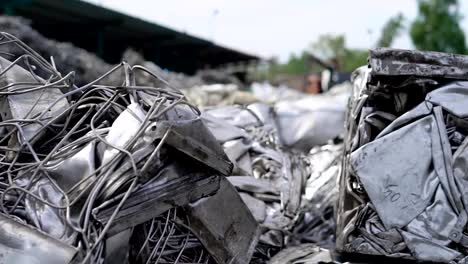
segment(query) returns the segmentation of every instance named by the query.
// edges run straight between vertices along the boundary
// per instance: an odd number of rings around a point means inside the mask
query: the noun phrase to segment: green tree
[[[397,37],[401,34],[404,29],[404,16],[400,13],[395,16],[390,18],[386,23],[382,29],[381,35],[378,41],[377,42],[377,47],[390,47],[396,37]]]
[[[330,61],[335,60],[341,63],[346,55],[346,42],[344,34],[335,35],[329,34],[324,34],[318,37],[316,42],[312,43],[310,49],[312,54],[316,56],[325,61]]]
[[[346,40],[344,35],[334,35],[326,34],[319,37],[317,41],[312,44],[310,49],[311,53],[327,62],[337,64],[338,70],[348,72],[350,72],[354,70],[358,67],[366,64],[367,62],[368,51],[364,49],[351,49],[346,46]]]
[[[369,54],[368,50],[364,49],[346,49],[346,55],[344,61],[343,60],[342,70],[346,72],[351,72],[358,68],[359,67],[367,64],[368,54]]]
[[[307,73],[308,70],[306,68],[307,64],[306,63],[307,55],[304,51],[299,55],[292,54],[286,63],[282,65],[280,70],[282,73],[291,74],[303,74]]]
[[[273,80],[275,76],[282,74],[299,75],[307,74],[313,72],[317,73],[324,69],[319,64],[310,63],[310,54],[317,57],[327,63],[332,64],[336,64],[338,70],[343,71],[350,72],[354,70],[358,67],[366,64],[367,62],[368,51],[364,49],[351,49],[346,47],[346,40],[344,35],[323,34],[315,42],[310,45],[309,51],[304,51],[299,54],[291,54],[291,55],[286,63],[280,64],[275,61],[270,62],[267,75],[269,80]]]
[[[453,53],[464,53],[467,51],[466,47],[465,36],[463,31],[459,24],[462,18],[459,12],[459,6],[457,0],[418,0],[419,11],[418,16],[411,26],[410,33],[413,43],[417,49],[437,51]]]

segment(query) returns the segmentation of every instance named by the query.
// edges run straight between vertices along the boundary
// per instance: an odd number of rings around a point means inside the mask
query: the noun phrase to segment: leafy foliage
[[[418,0],[419,14],[411,24],[409,31],[413,43],[417,49],[424,50],[429,50],[453,53],[468,53],[465,39],[465,35],[460,25],[461,17],[457,0]],[[277,64],[271,69],[274,69],[274,75],[283,73],[288,74],[307,74],[313,72],[319,72],[321,69],[316,65],[311,65],[308,61],[309,52],[315,56],[328,63],[333,62],[339,71],[351,72],[358,67],[367,63],[368,51],[365,49],[355,49],[347,47],[345,35],[341,34],[336,35],[332,34],[323,34],[315,42],[310,45],[308,52],[304,51],[298,55],[292,54],[287,62],[283,64]],[[382,29],[380,37],[375,45],[378,47],[390,47],[396,37],[406,32],[405,22],[406,18],[400,13],[389,19]]]
[[[319,37],[317,41],[311,44],[310,48],[310,52],[304,51],[299,55],[292,54],[287,62],[278,66],[277,71],[286,74],[307,74],[313,72],[320,72],[323,68],[315,64],[308,63],[308,61],[310,54],[317,57],[327,63],[335,63],[339,70],[350,72],[362,65],[366,64],[367,61],[368,51],[363,49],[351,49],[346,47],[346,40],[344,35],[338,35],[324,34]]]
[[[367,64],[368,54],[368,50],[364,49],[346,49],[346,55],[343,61],[342,67],[342,71],[347,72],[351,72],[355,70],[357,68],[363,65]]]
[[[379,47],[390,47],[394,39],[400,35],[404,29],[404,24],[403,24],[405,19],[403,15],[400,13],[395,16],[390,18],[383,27],[381,35],[377,43],[378,48]]]
[[[352,49],[347,47],[346,42],[345,36],[341,34],[339,35],[334,35],[326,34],[319,37],[317,41],[311,45],[311,53],[322,59],[327,62],[333,62],[337,68],[337,69],[341,71],[350,72],[354,70],[358,67],[364,65],[367,61],[368,51],[365,49]]]
[[[410,33],[413,43],[417,49],[447,52],[452,53],[466,53],[467,49],[466,47],[465,36],[463,31],[459,24],[461,17],[457,0],[418,0],[419,10],[419,14],[411,26]]]
[[[346,43],[345,36],[341,34],[339,35],[324,34],[320,36],[316,42],[312,43],[310,48],[311,52],[321,59],[325,61],[329,61],[334,60],[342,61],[346,55]]]
[[[300,55],[292,54],[289,58],[288,62],[282,65],[281,65],[279,70],[283,73],[290,74],[305,74],[308,72],[307,65],[307,53],[303,51]]]

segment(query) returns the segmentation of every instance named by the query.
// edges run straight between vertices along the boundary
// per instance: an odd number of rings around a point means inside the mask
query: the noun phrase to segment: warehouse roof
[[[5,0],[0,3],[2,12],[11,15],[23,16],[31,20],[32,26],[46,37],[62,41],[69,41],[80,47],[96,53],[109,62],[114,63],[119,61],[124,50],[129,46],[143,53],[146,59],[152,60],[159,65],[170,70],[188,73],[192,73],[201,68],[215,67],[229,63],[256,61],[259,57],[218,45],[210,41],[186,34],[173,29],[83,1],[75,0],[60,1],[54,0]]]

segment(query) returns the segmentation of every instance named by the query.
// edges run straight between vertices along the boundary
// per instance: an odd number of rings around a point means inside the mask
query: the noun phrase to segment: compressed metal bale
[[[463,68],[467,60],[467,56],[428,52],[382,49],[370,51],[370,69],[358,69],[355,77],[354,88],[347,121],[347,133],[340,186],[337,247],[342,252],[366,254],[447,263],[463,263],[466,256],[462,248],[467,246],[467,237],[463,232],[467,224],[465,188],[466,168],[465,157],[468,127],[465,121],[468,83]]]

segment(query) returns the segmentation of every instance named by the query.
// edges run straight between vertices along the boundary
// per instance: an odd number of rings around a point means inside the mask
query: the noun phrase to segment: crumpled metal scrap
[[[294,245],[302,243],[314,243],[314,245],[331,250],[335,248],[336,221],[335,216],[336,214],[335,209],[338,199],[338,177],[341,171],[341,161],[343,150],[343,145],[340,139],[338,142],[331,142],[327,145],[314,147],[307,155],[310,166],[310,174],[307,179],[301,203],[301,214],[292,231],[289,244]]]
[[[276,128],[272,108],[266,104],[255,103],[245,107],[237,106],[218,107],[209,109],[202,113],[202,117],[207,126],[222,145],[228,156],[234,164],[234,171],[228,179],[239,191],[243,199],[262,228],[259,245],[254,256],[254,263],[262,263],[270,259],[279,249],[305,243],[315,243],[328,248],[334,248],[334,235],[335,231],[334,208],[337,198],[337,177],[339,173],[342,146],[339,142],[314,148],[308,153],[303,153],[286,149],[282,146]]]
[[[346,114],[346,104],[350,96],[351,86],[347,81],[345,83],[335,86],[325,93],[316,95],[304,95],[301,99],[280,101],[274,104],[274,111],[276,118],[276,122],[281,140],[282,144],[287,147],[301,150],[305,152],[309,151],[312,147],[326,144],[329,140],[340,136],[344,131],[344,122]]]
[[[254,114],[262,108],[263,104],[252,104],[245,109],[235,106],[230,106],[223,108],[216,108],[203,112],[202,117],[210,130],[223,146],[228,156],[234,164],[234,171],[228,180],[242,193],[242,197],[263,229],[260,241],[271,246],[282,247],[286,240],[286,230],[290,229],[294,222],[294,218],[298,212],[302,191],[308,172],[305,158],[282,151],[279,148],[277,135],[273,126],[266,125],[267,119],[259,120],[259,115]]]
[[[332,256],[330,251],[322,248],[317,247],[315,244],[303,244],[296,246],[287,248],[281,251],[272,258],[269,262],[271,264],[285,264],[316,263],[334,263]]]
[[[265,262],[282,247],[310,241],[329,248],[333,240],[335,188],[336,164],[320,167],[316,165],[330,163],[329,157],[339,153],[333,145],[318,148],[307,154],[310,148],[340,134],[344,112],[339,105],[347,96],[347,89],[326,95],[288,102],[278,102],[274,107],[256,102],[243,109],[232,106],[212,109],[203,114],[204,125],[198,117],[198,109],[187,103],[182,93],[168,85],[174,84],[184,88],[202,84],[215,75],[206,73],[195,78],[166,72],[129,49],[124,56],[130,61],[114,67],[81,49],[44,38],[18,18],[0,17],[0,24],[30,43],[37,52],[8,34],[2,34],[0,65],[0,104],[2,121],[0,125],[0,176],[1,207],[6,226],[20,225],[30,239],[21,244],[26,249],[30,243],[47,244],[34,250],[30,261],[65,263],[69,261],[95,263],[153,263],[157,262],[220,263],[246,263],[253,256],[253,262]],[[232,97],[230,84],[194,88],[185,92],[198,98],[197,89],[207,91],[208,99],[201,98],[202,105],[219,105],[219,98],[225,98],[223,104],[250,103],[259,100],[249,94],[237,91]],[[230,209],[222,214],[209,212],[219,211],[218,202],[228,197],[215,192],[222,186],[229,192]],[[5,262],[18,261],[18,255],[9,248],[3,250]],[[55,258],[44,254],[44,250],[57,251]],[[331,128],[323,133],[315,131],[318,126]],[[50,63],[37,53],[54,57]],[[304,153],[288,150],[284,146],[302,149]],[[231,184],[224,183],[221,175],[227,175]],[[229,159],[236,166],[232,174]],[[257,222],[262,226],[260,240]],[[286,129],[293,122],[296,129]],[[317,102],[328,101],[325,107]],[[232,183],[240,192],[233,192]],[[323,120],[328,120],[327,126],[321,125]],[[76,69],[77,73],[62,74]],[[129,66],[138,63],[146,67]],[[216,134],[216,140],[207,129]],[[222,150],[216,141],[223,143]],[[226,240],[237,243],[222,243]]]
[[[180,73],[171,72],[163,69],[154,63],[146,60],[141,54],[132,49],[126,49],[122,57],[126,61],[132,65],[141,65],[148,69],[159,76],[164,80],[169,83],[174,87],[182,89],[193,87],[199,85],[204,85],[205,81],[199,76],[188,76],[184,74]],[[143,74],[140,78],[139,82],[151,84],[154,86],[158,86],[161,85],[161,81],[153,79],[150,74]]]
[[[286,101],[295,100],[303,98],[305,94],[297,90],[295,90],[284,85],[274,86],[268,82],[254,82],[249,86],[254,96],[262,100],[262,102],[269,103],[274,103],[280,101]]]
[[[274,129],[276,134],[277,142],[284,148],[288,148],[297,150],[301,152],[307,152],[313,147],[327,144],[329,140],[341,136],[344,131],[344,122],[346,114],[346,106],[351,90],[351,85],[347,82],[334,87],[326,93],[318,95],[311,95],[303,94],[300,99],[281,100],[271,104],[264,103],[261,98],[258,98],[258,102],[248,103],[248,101],[243,103],[238,102],[238,104],[246,106],[246,109],[254,112],[254,118],[247,112],[240,112],[241,116],[237,116],[236,104],[227,106],[221,100],[215,99],[220,104],[210,107],[202,104],[203,110],[219,118],[234,122],[231,124],[239,126],[244,118],[253,124],[264,122],[269,130]],[[204,93],[195,89],[186,91],[187,94],[193,94],[188,98],[198,102],[197,97],[204,97]],[[256,129],[260,127],[263,129],[265,125],[254,125],[248,124],[247,129]],[[224,85],[221,90],[225,93],[229,94]],[[232,92],[229,97],[235,98],[236,94]],[[210,101],[207,99],[202,101]]]
[[[466,234],[468,197],[466,191],[468,131],[466,106],[468,102],[468,56],[429,52],[386,49],[377,49],[370,52],[369,68],[361,68],[355,73],[353,94],[347,123],[346,154],[343,160],[343,171],[340,181],[340,196],[338,222],[338,247],[341,251],[445,263],[464,263],[467,258],[468,238]]]
[[[103,263],[153,263],[157,262],[200,263],[245,263],[252,258],[252,262],[262,263],[269,259],[282,247],[312,242],[331,249],[334,238],[333,206],[336,195],[334,180],[337,170],[335,155],[341,151],[334,144],[317,148],[308,153],[310,148],[340,134],[344,113],[343,106],[348,94],[346,86],[335,93],[288,102],[279,102],[274,106],[256,102],[243,109],[233,106],[209,109],[203,115],[203,124],[198,117],[198,110],[187,103],[181,91],[169,87],[175,84],[184,88],[205,82],[203,78],[171,74],[148,62],[134,52],[128,50],[125,56],[129,62],[141,63],[146,67],[134,66],[124,63],[114,67],[85,52],[70,45],[47,40],[18,19],[1,17],[0,22],[19,34],[43,54],[53,55],[54,60],[49,63],[30,48],[7,34],[3,34],[0,49],[7,52],[0,57],[0,103],[2,119],[0,127],[0,158],[0,190],[5,222],[20,221],[33,239],[56,241],[48,245],[58,251],[57,260],[43,255],[41,249],[31,256],[39,261],[66,263],[72,257],[74,262]],[[223,104],[250,103],[258,100],[249,94],[237,92],[232,96],[229,84],[198,88],[208,91],[209,97],[200,99],[203,106],[214,97],[213,104],[218,105],[221,97]],[[223,185],[228,186],[230,208],[238,208],[219,215],[218,202],[228,197],[215,192]],[[333,114],[326,126],[320,125],[326,115]],[[198,89],[184,91],[199,98]],[[230,175],[228,184],[223,182],[221,175]],[[318,132],[317,127],[329,127],[326,133]],[[37,228],[46,238],[33,235]],[[230,172],[229,159],[234,163],[234,173]],[[302,154],[284,147],[300,148]],[[257,221],[261,226],[261,235],[258,239]],[[77,73],[61,74],[77,68]],[[295,124],[296,129],[287,129],[288,124]],[[233,192],[232,184],[240,193]],[[317,105],[324,100],[329,103]],[[222,150],[217,142],[224,144]],[[207,128],[217,137],[212,137]]]
[[[231,174],[232,165],[222,148],[201,120],[198,109],[187,102],[181,92],[168,86],[158,88],[138,84],[136,76],[143,72],[161,81],[156,74],[141,66],[131,66],[124,62],[116,66],[93,82],[80,86],[75,85],[73,72],[63,75],[51,64],[26,45],[8,33],[0,33],[0,49],[9,45],[24,52],[20,56],[4,53],[8,59],[0,58],[0,92],[2,112],[0,126],[0,216],[3,230],[0,240],[0,261],[9,263],[20,255],[25,262],[44,263],[143,263],[173,262],[206,263],[214,260],[218,263],[248,263],[258,240],[258,225],[236,191],[222,176]],[[224,200],[237,210],[220,215],[206,213],[217,210],[216,201]],[[123,72],[119,86],[101,83],[107,76]],[[224,217],[231,212],[233,217]]]
[[[203,113],[202,116],[210,129],[219,140],[226,139],[222,143],[230,159],[235,162],[235,168],[233,174],[229,179],[238,189],[263,193],[269,199],[277,200],[282,191],[280,187],[288,183],[287,175],[283,175],[283,165],[287,166],[291,163],[289,158],[283,153],[275,149],[277,140],[275,137],[262,137],[263,133],[267,134],[275,127],[269,127],[265,126],[259,127],[258,117],[250,111],[234,106],[224,108],[217,108]],[[229,138],[226,138],[226,130],[232,131]],[[248,133],[256,130],[257,133]],[[223,117],[232,119],[222,119]],[[266,149],[266,145],[271,146]],[[290,173],[291,167],[287,172]],[[276,198],[271,197],[273,194]]]

